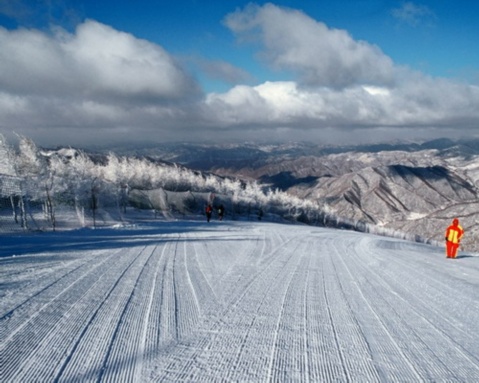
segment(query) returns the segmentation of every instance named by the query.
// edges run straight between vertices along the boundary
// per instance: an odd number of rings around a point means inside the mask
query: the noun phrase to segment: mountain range
[[[466,251],[479,251],[475,238],[479,231],[479,222],[476,215],[479,208],[479,140],[457,141],[442,139],[421,143],[403,143],[334,147],[301,143],[270,145],[250,143],[230,145],[198,144],[170,144],[150,149],[147,154],[156,158],[178,163],[194,169],[247,180],[255,180],[274,189],[279,189],[295,196],[316,201],[329,212],[352,221],[360,221],[415,236],[423,240],[443,243],[445,230],[453,218],[458,218],[466,231],[461,248]]]

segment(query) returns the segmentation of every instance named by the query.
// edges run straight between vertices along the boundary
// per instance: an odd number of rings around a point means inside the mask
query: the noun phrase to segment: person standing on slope
[[[459,225],[459,221],[456,217],[452,222],[452,223],[447,229],[445,234],[446,246],[446,252],[447,258],[456,258],[458,249],[459,248],[460,240],[463,236],[464,232],[463,228]]]
[[[218,217],[220,221],[222,221],[224,216],[225,210],[223,205],[221,204],[218,209]]]
[[[208,204],[205,210],[206,215],[207,219],[207,222],[210,222],[212,214],[212,209],[213,211],[211,204]]]

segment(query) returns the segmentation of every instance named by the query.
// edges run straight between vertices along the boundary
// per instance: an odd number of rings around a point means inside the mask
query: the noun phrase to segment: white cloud
[[[444,126],[450,127],[461,121],[460,127],[469,120],[467,127],[472,128],[479,120],[479,88],[457,84],[444,80],[439,80],[411,74],[411,78],[399,86],[393,89],[359,85],[340,90],[322,87],[315,89],[299,87],[295,82],[281,82],[267,83],[254,87],[238,86],[223,94],[212,94],[208,96],[207,103],[212,110],[221,110],[217,117],[225,125],[255,124],[259,126],[283,127],[288,126],[298,130],[302,128],[317,130],[334,127],[353,131],[357,128],[398,127],[413,127],[430,128]]]
[[[255,4],[251,4],[243,10],[238,10],[225,18],[225,24],[241,39],[247,41],[252,38],[256,41],[260,41],[264,47],[263,57],[276,68],[292,70],[298,73],[303,84],[313,86],[344,87],[366,82],[367,83],[384,85],[393,83],[393,61],[377,47],[363,41],[355,41],[346,31],[328,28],[325,24],[312,19],[302,12],[278,7],[269,3],[261,7]]]
[[[2,48],[0,55],[0,86],[13,94],[40,94],[50,96],[62,94],[75,98],[88,97],[92,99],[103,99],[105,95],[120,97],[137,97],[140,102],[151,99],[155,102],[184,97],[197,90],[195,84],[167,52],[160,47],[147,41],[138,39],[129,34],[117,31],[112,28],[94,21],[87,21],[77,27],[76,34],[72,35],[62,30],[58,30],[51,36],[35,30],[25,30],[9,31],[0,28],[0,44]]]
[[[88,90],[94,92],[104,92],[129,96],[168,99],[187,96],[194,88],[194,84],[184,71],[178,66],[173,58],[161,47],[144,40],[140,40],[129,34],[117,31],[112,28],[94,21],[88,21],[79,26],[75,36],[67,38],[61,45],[66,55],[74,61],[74,65],[88,83]]]
[[[434,13],[431,9],[426,6],[418,4],[411,2],[403,2],[401,7],[393,9],[392,12],[393,17],[394,17],[401,22],[414,26],[425,23],[428,24],[432,22],[436,17]]]
[[[241,39],[254,38],[271,64],[278,68],[292,70],[299,76],[297,81],[267,81],[256,86],[236,85],[226,92],[203,95],[198,85],[170,54],[157,45],[91,20],[80,24],[74,34],[58,29],[49,34],[35,30],[20,29],[12,31],[0,29],[0,132],[16,131],[33,139],[41,145],[107,143],[112,144],[213,138],[216,142],[222,138],[280,140],[321,139],[360,142],[374,137],[405,138],[412,134],[433,138],[448,133],[466,134],[479,127],[479,87],[430,77],[397,66],[377,48],[365,42],[356,41],[345,31],[333,30],[302,13],[268,4],[262,7],[252,5],[227,16],[226,23]],[[218,60],[202,63],[210,69],[214,68],[220,78],[243,82],[248,76],[234,65]]]
[[[183,69],[169,53],[157,45],[91,20],[79,25],[73,35],[59,28],[49,34],[36,30],[21,29],[10,31],[0,27],[0,128],[5,131],[13,130],[45,142],[62,138],[75,137],[84,141],[93,134],[106,137],[115,133],[119,126],[121,131],[126,126],[139,126],[150,134],[156,132],[163,118],[181,121],[184,113],[182,109],[184,103],[197,99],[201,94],[198,84]]]
[[[269,82],[253,87],[236,87],[224,94],[211,94],[206,101],[213,109],[221,110],[220,119],[224,124],[247,124],[251,126],[289,127],[293,131],[299,131],[303,128],[312,133],[331,132],[330,129],[346,130],[352,133],[360,130],[364,137],[364,129],[388,128],[396,133],[401,129],[408,134],[422,130],[422,136],[438,128],[445,130],[456,129],[459,135],[479,126],[479,88],[443,79],[433,78],[397,66],[376,47],[364,42],[354,40],[346,31],[334,30],[298,11],[282,8],[269,4],[261,7],[253,4],[226,16],[225,23],[243,42],[253,41],[260,44],[261,54],[276,68],[294,70],[299,76],[299,82]],[[424,15],[428,12],[425,8],[415,7],[415,11]],[[358,139],[352,134],[351,138]],[[441,134],[436,130],[434,134]]]

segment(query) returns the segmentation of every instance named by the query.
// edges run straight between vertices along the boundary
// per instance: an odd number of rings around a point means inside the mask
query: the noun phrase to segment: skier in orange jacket
[[[452,222],[452,223],[447,229],[445,234],[446,246],[446,252],[447,258],[456,258],[458,249],[459,248],[460,240],[464,233],[463,228],[459,225],[459,221],[456,217]]]

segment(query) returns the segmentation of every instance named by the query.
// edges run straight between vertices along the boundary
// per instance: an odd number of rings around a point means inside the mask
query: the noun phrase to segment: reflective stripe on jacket
[[[448,241],[457,244],[462,236],[464,231],[460,225],[456,226],[449,226],[446,232],[446,237]]]

